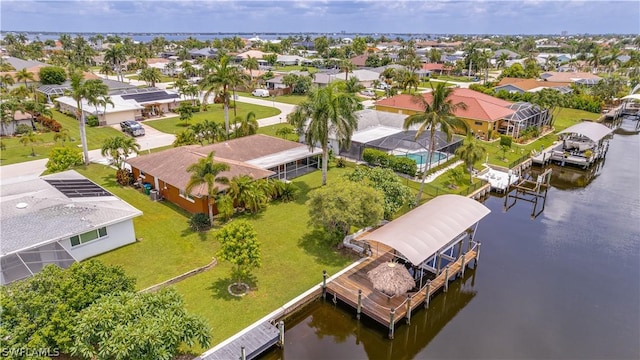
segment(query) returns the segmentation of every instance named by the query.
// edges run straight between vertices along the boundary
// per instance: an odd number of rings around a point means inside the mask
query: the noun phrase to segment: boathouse
[[[354,307],[359,318],[361,313],[382,324],[389,327],[389,337],[392,338],[396,323],[405,317],[409,323],[412,311],[422,304],[428,307],[431,296],[441,289],[446,292],[450,280],[459,275],[464,275],[465,268],[471,263],[477,263],[481,244],[475,240],[475,234],[479,221],[491,211],[482,204],[472,199],[457,195],[442,195],[373,231],[364,233],[358,239],[364,242],[371,255],[367,260],[338,277],[326,283],[324,287],[325,295]],[[409,290],[402,293],[383,292],[372,281],[371,274],[373,269],[377,272],[385,267],[394,268],[406,268],[414,283]]]
[[[539,164],[544,164],[550,162],[554,162],[563,166],[567,164],[581,167],[585,169],[593,164],[596,160],[604,158],[608,149],[608,142],[605,138],[613,132],[611,128],[595,122],[584,121],[558,132],[559,139],[558,143],[549,149],[538,154],[533,157],[533,162]]]

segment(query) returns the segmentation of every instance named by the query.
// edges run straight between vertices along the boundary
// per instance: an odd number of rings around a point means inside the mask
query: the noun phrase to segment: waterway
[[[372,321],[355,321],[355,310],[325,301],[317,301],[288,322],[284,349],[277,349],[266,355],[266,359],[418,359],[433,358],[454,359],[473,358],[504,359],[640,359],[640,135],[616,135],[612,138],[606,160],[597,171],[585,175],[567,169],[555,168],[544,212],[535,219],[531,219],[532,204],[519,202],[505,213],[503,198],[491,197],[484,203],[493,211],[480,224],[476,237],[483,245],[478,268],[452,283],[448,293],[436,295],[428,310],[421,309],[415,313],[410,324],[397,327],[394,340],[387,340],[387,330]]]

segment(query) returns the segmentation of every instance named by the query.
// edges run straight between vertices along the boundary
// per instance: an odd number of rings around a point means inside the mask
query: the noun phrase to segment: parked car
[[[120,123],[121,128],[123,132],[127,133],[134,137],[139,136],[144,136],[145,134],[145,130],[138,122],[130,120],[128,121],[124,121]]]
[[[392,87],[388,84],[384,82],[381,82],[381,83],[377,85],[377,89],[384,90],[385,90],[389,88],[390,88]]]
[[[269,97],[270,95],[269,91],[265,89],[255,89],[252,93],[253,96],[262,97]]]
[[[365,96],[369,96],[372,97],[376,95],[374,90],[368,89],[364,89],[366,90],[362,90],[360,93]]]

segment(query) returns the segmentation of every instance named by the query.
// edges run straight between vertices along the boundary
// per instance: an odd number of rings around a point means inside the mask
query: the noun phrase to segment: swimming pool
[[[409,153],[400,155],[396,155],[396,157],[407,157],[415,161],[417,165],[424,165],[427,161],[429,155],[427,151],[421,151],[423,152]],[[431,161],[432,164],[440,161],[447,158],[447,154],[440,152],[434,152]]]

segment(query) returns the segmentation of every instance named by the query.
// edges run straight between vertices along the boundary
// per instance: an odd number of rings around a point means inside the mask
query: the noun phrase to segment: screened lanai
[[[527,102],[516,102],[509,106],[510,109],[515,110],[514,113],[504,117],[504,121],[500,124],[499,131],[502,134],[510,136],[517,139],[521,136],[522,131],[530,127],[541,128],[544,126],[549,125],[551,118],[548,110]]]
[[[381,127],[373,129],[379,133],[379,136],[353,136],[350,149],[343,149],[340,154],[347,157],[358,160],[362,160],[363,153],[366,148],[371,148],[387,152],[394,155],[408,157],[416,161],[419,169],[424,167],[428,160],[428,154],[430,147],[430,131],[423,132],[416,140],[416,130],[411,130],[405,131],[389,128],[388,131],[380,132]],[[454,134],[449,142],[447,138],[446,134],[436,130],[435,139],[434,154],[431,160],[432,165],[445,161],[454,154],[456,149],[462,145],[463,137]]]
[[[54,242],[8,255],[1,258],[0,261],[1,272],[0,279],[0,284],[4,285],[19,280],[29,277],[41,271],[44,266],[51,264],[59,266],[61,268],[67,268],[76,262],[72,255],[58,243]]]

